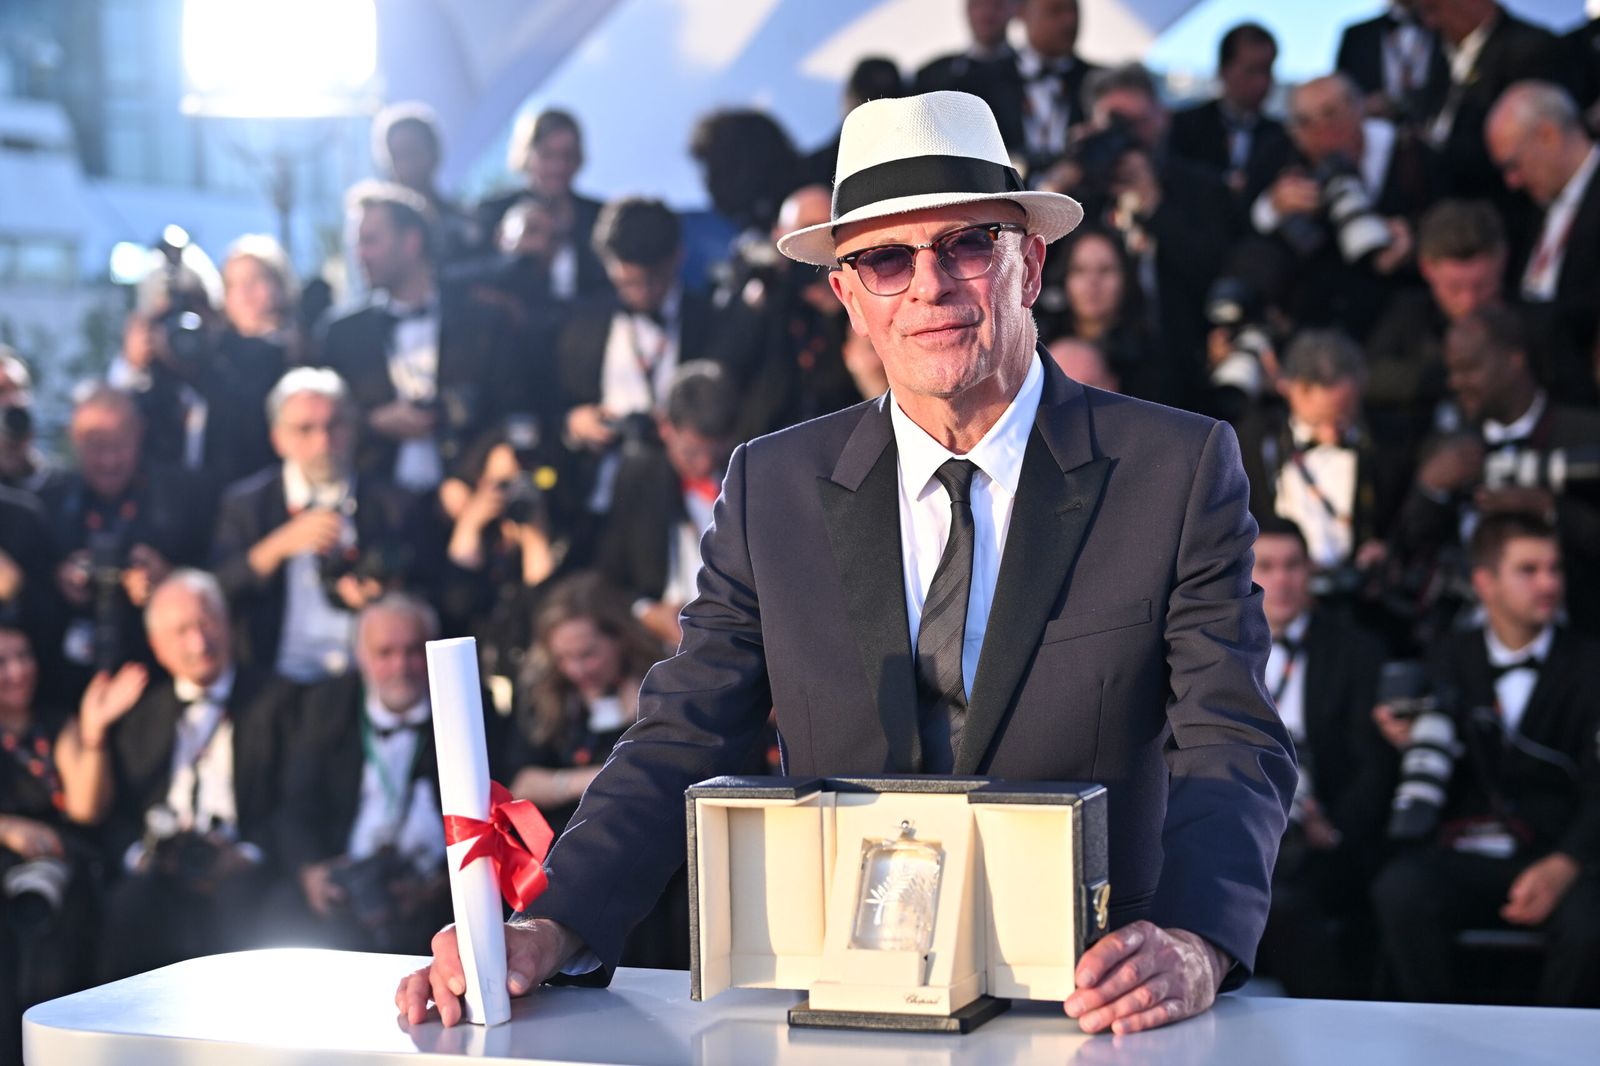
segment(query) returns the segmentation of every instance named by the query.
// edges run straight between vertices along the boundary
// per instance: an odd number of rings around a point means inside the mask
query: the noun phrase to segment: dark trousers
[[[241,872],[202,889],[180,877],[157,873],[128,874],[110,890],[106,910],[99,980],[109,982],[196,957],[263,946],[255,918],[272,883],[270,872],[257,868]]]
[[[1297,826],[1292,824],[1282,843],[1274,871],[1269,916],[1257,954],[1256,973],[1280,981],[1290,996],[1316,998],[1362,998],[1369,994],[1374,962],[1376,936],[1368,902],[1368,885],[1374,864],[1369,856],[1347,845],[1327,852],[1309,848]]]
[[[1512,928],[1498,916],[1516,876],[1531,863],[1527,858],[1498,859],[1443,850],[1427,850],[1404,855],[1387,865],[1374,882],[1372,896],[1384,943],[1383,949],[1402,998],[1413,1001],[1450,1001],[1460,996],[1453,957],[1455,936],[1463,930],[1478,928]],[[1547,1006],[1600,1007],[1600,877],[1591,872],[1580,875],[1542,926],[1548,942],[1538,1001]]]

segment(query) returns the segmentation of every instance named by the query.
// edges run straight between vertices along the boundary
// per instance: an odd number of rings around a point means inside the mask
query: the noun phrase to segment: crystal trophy
[[[913,950],[925,956],[931,947],[944,852],[937,841],[917,840],[912,822],[902,820],[898,838],[863,841],[857,909],[851,938],[852,947],[875,950]]]

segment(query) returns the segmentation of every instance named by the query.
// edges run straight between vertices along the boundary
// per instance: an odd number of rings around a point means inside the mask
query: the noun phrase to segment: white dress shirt
[[[1027,105],[1023,121],[1026,145],[1031,156],[1054,156],[1066,151],[1069,128],[1073,121],[1082,117],[1072,113],[1077,102],[1066,98],[1064,76],[1076,61],[1069,57],[1047,60],[1030,46],[1024,45],[1017,52],[1017,69],[1023,80]],[[1047,67],[1057,73],[1046,74]]]
[[[1274,639],[1264,673],[1264,682],[1268,692],[1278,694],[1276,703],[1279,716],[1288,731],[1298,745],[1306,741],[1305,718],[1305,687],[1306,651],[1302,646],[1292,662],[1285,644],[1302,645],[1309,627],[1310,613],[1303,613],[1290,622],[1285,628],[1282,636]]]
[[[663,303],[660,323],[648,315],[619,309],[613,316],[603,359],[600,406],[615,417],[637,413],[650,414],[663,403],[680,359],[679,344],[679,315],[681,303],[681,288],[675,286]]]
[[[1043,389],[1043,368],[1035,355],[1020,389],[999,419],[971,451],[962,457],[950,452],[914,423],[890,396],[890,412],[898,454],[900,534],[910,647],[916,647],[923,604],[949,537],[951,522],[949,497],[934,474],[948,459],[965,458],[977,466],[969,495],[974,519],[974,552],[962,660],[963,682],[970,696],[990,612],[1027,444],[1033,428]]]
[[[1306,536],[1313,566],[1322,569],[1336,567],[1349,559],[1353,550],[1353,514],[1356,491],[1358,455],[1354,448],[1338,445],[1315,444],[1299,452],[1304,469],[1290,456],[1285,458],[1277,478],[1275,502],[1276,513],[1297,523]],[[1296,447],[1312,438],[1310,428],[1291,417],[1290,427]]]
[[[1574,220],[1600,163],[1600,146],[1592,146],[1585,158],[1545,213],[1539,239],[1526,267],[1521,286],[1524,299],[1535,302],[1549,302],[1555,298]]]
[[[662,603],[688,604],[698,592],[697,581],[701,563],[700,540],[712,523],[715,497],[708,499],[691,489],[683,491],[686,519],[677,523],[669,545],[668,562],[668,581],[662,596]]]
[[[297,683],[309,683],[344,674],[349,666],[354,637],[355,613],[336,607],[328,600],[321,582],[319,556],[311,552],[295,554],[285,562],[285,605],[276,672]],[[347,500],[353,500],[353,487],[346,482],[325,486],[312,486],[297,467],[285,462],[283,469],[285,497],[291,515],[309,507],[342,508]],[[346,517],[340,537],[341,548],[355,543],[355,524]]]
[[[1398,23],[1383,37],[1382,48],[1385,90],[1392,99],[1400,99],[1426,84],[1431,64],[1433,39],[1432,33],[1419,25],[1414,15],[1399,5],[1392,5],[1391,14]]]
[[[1456,45],[1446,41],[1443,46],[1448,62],[1451,84],[1447,99],[1427,132],[1435,146],[1442,145],[1449,140],[1466,86],[1473,80],[1479,57],[1499,19],[1498,12],[1476,28]]]
[[[350,858],[360,861],[389,844],[423,870],[434,868],[443,859],[446,849],[442,815],[430,781],[419,778],[413,782],[411,773],[419,741],[419,729],[430,728],[431,706],[427,698],[402,713],[391,712],[371,693],[366,694],[363,711],[371,728],[364,726],[364,757],[359,804],[346,851]],[[378,736],[379,731],[395,730],[387,736]]]
[[[231,666],[215,683],[205,688],[185,679],[174,679],[174,693],[186,705],[177,725],[166,804],[174,814],[180,829],[205,832],[217,827],[232,829],[237,827],[237,812],[233,782],[233,724],[225,713],[236,673]]]
[[[399,399],[418,404],[430,404],[438,395],[440,316],[436,304],[426,312],[414,314],[400,304],[391,302],[390,307],[397,314],[405,315],[395,325],[388,357],[389,377]],[[443,476],[443,467],[436,440],[428,437],[399,442],[394,477],[396,484],[413,492],[423,492],[437,487]]]
[[[1538,680],[1538,671],[1532,667],[1512,670],[1501,676],[1495,683],[1496,699],[1506,733],[1518,732],[1530,699]],[[1530,658],[1547,661],[1553,643],[1554,627],[1549,625],[1527,646],[1514,650],[1507,648],[1495,635],[1491,627],[1485,626],[1484,631],[1489,663],[1494,667],[1506,666]]]

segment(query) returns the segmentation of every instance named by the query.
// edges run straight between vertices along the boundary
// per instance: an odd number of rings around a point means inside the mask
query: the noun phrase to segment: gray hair
[[[368,619],[374,614],[381,613],[397,614],[409,617],[416,621],[423,631],[425,641],[437,639],[441,631],[441,626],[437,612],[429,603],[417,596],[406,592],[389,591],[364,607],[358,617],[357,641],[359,645],[363,637]]]
[[[1139,93],[1160,104],[1161,99],[1155,79],[1143,64],[1134,62],[1116,67],[1095,71],[1086,78],[1085,91],[1091,107],[1107,94],[1116,91],[1130,91]]]
[[[1488,123],[1493,124],[1500,115],[1508,116],[1518,129],[1529,130],[1544,122],[1550,123],[1565,134],[1582,129],[1580,112],[1571,95],[1563,88],[1549,81],[1529,79],[1515,82],[1503,91],[1492,108]]]
[[[1307,329],[1297,334],[1290,343],[1284,358],[1281,375],[1285,380],[1314,385],[1329,386],[1347,380],[1364,381],[1366,373],[1365,358],[1362,350],[1353,339],[1341,331],[1332,329]]]
[[[1359,114],[1364,110],[1364,98],[1360,89],[1352,79],[1344,73],[1337,72],[1310,79],[1295,86],[1290,90],[1291,108],[1293,99],[1305,90],[1327,84],[1331,84],[1338,89],[1345,103]]]
[[[185,588],[196,595],[221,619],[226,621],[228,614],[226,598],[216,577],[210,572],[194,568],[180,568],[173,571],[152,590],[143,612],[143,619],[146,630],[150,628],[154,608],[163,591],[171,587]]]
[[[323,367],[296,367],[283,375],[269,393],[266,400],[266,409],[269,425],[276,426],[283,406],[290,397],[304,393],[319,395],[331,400],[343,408],[349,405],[349,390],[344,380],[334,369]]]

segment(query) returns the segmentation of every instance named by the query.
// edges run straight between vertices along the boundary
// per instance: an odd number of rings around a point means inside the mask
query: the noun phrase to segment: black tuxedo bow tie
[[[1492,681],[1497,682],[1506,675],[1517,670],[1531,670],[1536,673],[1543,667],[1543,660],[1536,656],[1528,656],[1506,664],[1490,664],[1490,670]]]
[[[369,719],[368,723],[374,736],[379,740],[384,740],[400,733],[416,733],[421,727],[420,723],[402,723],[392,726],[378,726]]]

